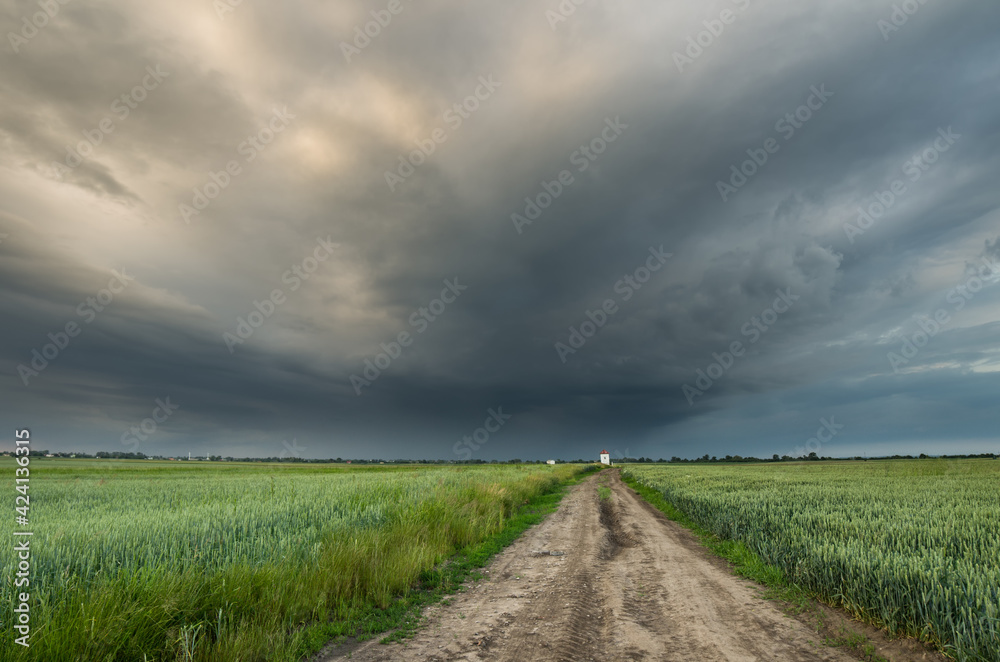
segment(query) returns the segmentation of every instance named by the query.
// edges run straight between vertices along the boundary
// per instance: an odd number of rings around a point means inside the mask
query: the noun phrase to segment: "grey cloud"
[[[363,3],[240,6],[222,20],[203,2],[140,10],[124,4],[72,5],[21,52],[0,54],[0,164],[10,176],[0,182],[0,309],[20,322],[1,331],[6,374],[0,392],[21,416],[35,416],[68,448],[105,448],[158,397],[169,395],[183,406],[147,451],[177,453],[208,446],[246,455],[281,453],[281,440],[294,438],[316,456],[450,457],[453,442],[491,406],[515,413],[488,456],[591,456],[591,445],[614,445],[652,456],[725,454],[740,436],[741,455],[783,453],[821,415],[850,414],[851,445],[972,443],[984,430],[971,385],[988,389],[996,374],[988,340],[997,316],[996,292],[986,289],[900,373],[892,372],[885,353],[960,282],[965,266],[998,257],[996,36],[1000,13],[980,0],[926,6],[886,42],[875,25],[892,3],[795,4],[762,1],[753,5],[681,74],[671,57],[712,13],[675,3],[596,3],[551,30],[542,6],[522,1],[481,8],[442,0],[410,4],[348,64],[339,48],[373,7]],[[27,389],[15,369],[115,267],[135,272],[136,283]],[[157,63],[170,74],[82,164],[58,180],[47,169]],[[565,365],[554,347],[640,265],[650,246],[675,254]],[[694,407],[680,390],[734,341],[748,341],[742,326],[771,305],[780,289],[800,297]],[[288,300],[231,355],[221,337],[277,287]],[[359,397],[349,379],[404,330],[415,342]],[[520,235],[510,219],[565,168],[575,181]],[[770,137],[781,146],[727,202],[720,199],[717,184]],[[243,170],[187,225],[177,211],[231,159]],[[881,218],[852,242],[844,227],[898,179],[908,188]],[[470,288],[420,334],[409,318],[456,276]],[[441,126],[448,136],[394,192],[384,174]],[[491,73],[503,85],[457,128],[447,127],[444,113]],[[903,167],[949,125],[963,137],[915,182]],[[285,105],[296,119],[250,162],[237,147]],[[620,117],[630,127],[581,172],[570,155],[597,137],[608,118]],[[318,237],[330,237],[339,249],[294,290],[282,274],[308,256]],[[776,124],[823,84],[834,95],[787,140]],[[8,12],[0,26],[11,30],[21,15]]]

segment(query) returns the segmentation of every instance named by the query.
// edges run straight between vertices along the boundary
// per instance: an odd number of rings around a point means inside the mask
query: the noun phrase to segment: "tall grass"
[[[415,585],[419,576],[461,548],[497,533],[517,507],[579,471],[580,467],[501,466],[452,468],[352,469],[296,465],[246,466],[151,463],[73,463],[52,461],[32,463],[32,646],[25,650],[6,637],[0,643],[0,660],[175,660],[234,661],[295,659],[308,624],[350,619],[376,608],[385,608]],[[0,620],[11,622],[14,589],[10,572],[4,572]]]

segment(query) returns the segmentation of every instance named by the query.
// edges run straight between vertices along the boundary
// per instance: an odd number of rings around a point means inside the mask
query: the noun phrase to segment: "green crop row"
[[[459,549],[495,535],[519,506],[581,470],[581,466],[520,466],[376,468],[351,469],[319,465],[237,465],[140,462],[35,461],[31,465],[31,647],[15,645],[9,624],[0,643],[1,660],[122,660],[133,661],[293,659],[304,625],[345,619],[374,608],[386,608],[418,582],[418,577]],[[4,571],[0,588],[0,622],[11,624],[16,594],[11,551],[3,554]],[[6,518],[0,534],[12,541],[13,516]]]
[[[767,562],[782,569],[787,579],[895,633],[917,637],[934,644],[961,662],[1000,662],[1000,462],[991,460],[915,460],[902,461],[737,465],[629,466],[624,471],[641,483],[662,493],[665,499],[699,525],[723,538],[741,540]]]

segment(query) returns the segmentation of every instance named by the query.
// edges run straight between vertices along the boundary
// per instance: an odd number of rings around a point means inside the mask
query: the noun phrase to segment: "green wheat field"
[[[358,618],[387,607],[417,584],[422,575],[457,551],[498,533],[520,505],[553,489],[585,468],[581,465],[409,466],[349,467],[342,465],[59,460],[34,459],[31,464],[31,648],[16,645],[10,635],[15,593],[12,566],[4,568],[0,612],[5,632],[0,649],[0,660],[238,661],[300,659],[312,625]],[[13,540],[14,512],[4,519],[4,539]],[[7,467],[8,492],[14,495],[13,458]],[[8,550],[3,557],[5,566],[15,554]]]
[[[737,465],[630,465],[624,472],[657,492],[699,526],[723,538],[742,541],[763,560],[780,568],[790,581],[892,632],[916,637],[934,644],[961,662],[1000,661],[1000,460],[925,460]]]
[[[498,536],[527,503],[546,498],[587,469],[583,465],[378,466],[38,459],[31,464],[32,636],[29,650],[4,637],[0,649],[1,660],[227,661],[297,660],[344,624],[344,634],[411,594],[458,552]],[[695,523],[723,538],[739,540],[783,572],[788,581],[891,631],[927,640],[962,662],[996,661],[1000,645],[1000,462],[994,460],[931,460],[717,465],[628,465],[623,473],[654,489]],[[0,599],[0,620],[9,625],[15,600],[12,569],[5,566]],[[14,515],[5,519],[5,539],[13,539]]]

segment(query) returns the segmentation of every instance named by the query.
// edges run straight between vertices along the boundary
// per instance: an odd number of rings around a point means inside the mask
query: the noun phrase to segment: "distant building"
[[[602,450],[600,456],[600,460],[601,464],[611,466],[610,455],[606,450]]]
[[[547,463],[549,465],[555,465],[557,461],[553,460],[547,460],[546,464]]]

